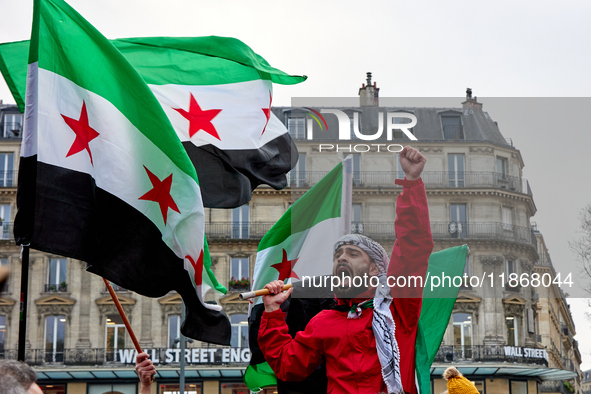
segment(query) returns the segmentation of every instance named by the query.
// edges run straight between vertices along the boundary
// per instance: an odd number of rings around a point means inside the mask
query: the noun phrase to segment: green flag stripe
[[[244,82],[259,79],[266,79],[276,83],[288,85],[300,83],[306,80],[307,76],[292,76],[269,65],[267,61],[238,39],[226,37],[208,36],[210,37],[182,37],[178,38],[164,37],[132,38],[112,40],[114,44],[138,70],[147,83],[154,84],[211,85]],[[199,62],[199,73],[195,72],[195,62]],[[169,68],[171,63],[177,66],[173,69]],[[140,67],[136,65],[150,65],[147,67]]]
[[[425,286],[415,345],[416,351],[415,364],[420,394],[431,394],[430,369],[440,345],[445,332],[455,303],[459,288],[442,286],[431,290],[430,286]],[[429,259],[428,272],[430,276],[440,276],[444,271],[447,276],[461,276],[466,262],[468,246],[464,245],[443,250],[432,254]]]
[[[268,231],[259,244],[258,251],[280,244],[293,234],[304,231],[327,219],[341,217],[341,211],[342,185],[343,180],[342,169],[342,163],[340,163],[324,177],[321,181],[315,185],[293,204],[272,228]]]
[[[25,102],[26,76],[26,61],[29,50],[29,40],[11,43],[0,44],[0,70],[13,96],[20,111],[24,113]]]
[[[231,37],[204,37],[159,38],[155,37],[117,39],[110,41],[137,70],[147,83],[157,85],[168,84],[191,85],[211,85],[244,82],[259,79],[270,79],[273,83],[286,84],[296,84],[306,80],[306,76],[292,76],[272,67],[261,57],[240,41]],[[26,85],[26,69],[30,40],[0,44],[0,69],[21,112],[24,112],[24,101]],[[238,54],[231,53],[230,49],[237,50]]]
[[[37,61],[39,67],[56,73],[70,80],[76,84],[108,100],[142,133],[165,153],[174,164],[197,182],[197,174],[166,115],[151,91],[136,71],[113,45],[99,32],[66,3],[60,0],[50,0],[42,1],[36,0],[34,5],[40,9],[39,23],[34,23],[29,63]],[[44,46],[38,47],[36,30],[42,35]],[[61,42],[58,37],[76,37],[66,42]],[[125,91],[126,95],[120,95],[120,91]],[[113,79],[113,75],[117,75],[117,79]]]

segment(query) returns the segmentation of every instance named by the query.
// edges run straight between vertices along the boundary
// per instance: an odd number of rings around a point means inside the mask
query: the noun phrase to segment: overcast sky
[[[273,105],[290,105],[292,97],[355,97],[367,71],[372,71],[382,97],[458,97],[458,107],[467,87],[471,87],[493,119],[498,121],[503,136],[513,139],[525,162],[524,175],[530,182],[538,211],[532,219],[543,233],[553,261],[562,270],[578,275],[575,259],[567,245],[576,235],[579,211],[591,201],[590,167],[591,132],[587,116],[591,93],[591,1],[496,1],[492,2],[456,1],[287,1],[100,0],[69,0],[70,4],[108,38],[147,36],[190,36],[219,35],[240,38],[272,65],[288,73],[308,76],[308,81],[296,86],[275,86]],[[30,39],[32,0],[1,0],[0,42]],[[583,359],[582,369],[591,369],[591,336],[587,335],[591,322],[584,317],[584,299],[570,299]],[[4,82],[0,79],[0,100],[14,102]],[[499,97],[558,98],[577,98],[581,99],[550,99],[500,100]]]

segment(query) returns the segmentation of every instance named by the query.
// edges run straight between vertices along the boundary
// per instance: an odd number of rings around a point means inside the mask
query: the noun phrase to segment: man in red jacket
[[[397,237],[390,260],[379,244],[364,236],[348,235],[341,238],[334,247],[333,274],[340,277],[377,276],[379,285],[359,290],[348,283],[336,290],[337,304],[335,309],[322,311],[311,320],[304,331],[298,332],[294,339],[289,335],[284,314],[279,306],[288,298],[293,289],[281,293],[282,281],[274,281],[265,286],[273,294],[263,297],[265,307],[260,324],[258,343],[267,361],[279,379],[287,381],[298,381],[304,379],[325,359],[329,393],[372,393],[385,392],[417,394],[415,379],[415,340],[421,305],[422,290],[420,278],[424,279],[433,245],[425,189],[420,176],[426,162],[425,157],[415,149],[407,146],[400,153],[400,163],[405,175],[405,180],[396,180],[396,184],[403,186],[403,192],[397,197],[395,230]]]

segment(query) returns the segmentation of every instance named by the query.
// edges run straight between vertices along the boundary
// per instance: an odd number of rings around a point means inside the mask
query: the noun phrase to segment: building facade
[[[222,304],[233,326],[232,347],[226,348],[195,342],[187,343],[189,358],[186,373],[186,391],[197,393],[233,393],[246,392],[241,380],[249,359],[247,315],[249,303],[238,299],[239,292],[250,287],[258,242],[298,196],[316,183],[341,160],[338,153],[353,154],[353,179],[352,232],[362,233],[380,242],[389,251],[394,243],[395,200],[402,189],[393,182],[404,175],[398,164],[398,146],[409,144],[423,152],[428,161],[422,176],[426,186],[435,251],[467,243],[470,249],[465,268],[465,276],[486,279],[481,281],[463,280],[449,325],[431,371],[433,394],[445,391],[445,381],[440,377],[444,369],[453,364],[473,382],[482,394],[583,393],[583,375],[574,324],[564,295],[558,285],[529,287],[509,278],[536,275],[543,279],[556,276],[541,233],[531,224],[536,208],[530,186],[522,176],[524,159],[470,92],[455,108],[379,107],[379,89],[369,76],[359,91],[359,105],[348,107],[311,107],[317,113],[327,110],[322,123],[310,108],[276,107],[272,111],[284,122],[299,148],[299,161],[289,175],[289,187],[279,191],[263,185],[255,190],[251,202],[235,210],[206,209],[206,229],[214,272],[221,283],[228,286],[229,292],[223,298],[209,292],[205,300]],[[86,272],[86,263],[31,250],[27,347],[27,361],[35,365],[46,393],[78,393],[101,394],[107,392],[136,393],[137,379],[133,370],[133,347],[101,279]],[[21,116],[13,105],[1,109],[0,171],[4,175],[0,185],[0,217],[4,226],[0,244],[0,262],[9,266],[13,273],[0,299],[0,358],[15,358],[18,336],[18,307],[20,275],[20,248],[15,245],[11,227],[16,209],[16,171],[20,149]],[[117,287],[118,294],[142,347],[148,350],[159,371],[153,393],[178,392],[179,376],[180,298],[176,293],[152,300]],[[343,140],[335,109],[346,115],[351,137]],[[413,122],[417,123],[408,129],[415,141],[399,126]]]

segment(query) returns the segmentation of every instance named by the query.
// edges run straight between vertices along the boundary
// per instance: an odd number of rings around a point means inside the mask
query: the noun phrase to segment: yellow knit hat
[[[479,394],[479,393],[474,384],[463,376],[455,367],[449,367],[444,372],[443,376],[447,381],[447,386],[449,394]]]

